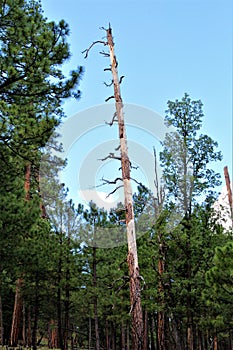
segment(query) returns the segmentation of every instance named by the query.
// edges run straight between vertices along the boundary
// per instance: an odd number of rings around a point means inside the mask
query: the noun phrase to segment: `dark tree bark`
[[[64,341],[63,339],[64,345],[64,350],[68,350],[68,346],[69,330],[70,306],[70,260],[69,256],[70,250],[70,238],[71,234],[70,229],[70,219],[68,219],[68,235],[67,239],[68,247],[66,262],[67,266],[66,268],[66,272],[65,281],[66,279],[65,286],[65,297],[64,308],[65,306],[64,315],[64,337],[63,335]]]
[[[2,307],[2,302],[1,293],[0,296],[0,345],[3,346],[4,344],[4,332],[3,323],[2,310],[3,312]]]
[[[60,283],[61,285],[62,271],[62,260],[60,256],[58,263],[58,276],[57,285],[58,283],[57,292],[57,312],[58,328],[58,332],[59,348],[62,350],[64,350],[63,338],[62,325],[62,307],[61,302],[62,304],[61,297],[61,288]],[[62,245],[62,233],[60,233],[60,245]]]
[[[98,303],[96,287],[97,289],[97,270],[96,251],[96,247],[93,247],[93,280],[94,294],[95,292],[94,299],[94,313],[95,331],[95,340],[96,338],[95,348],[96,350],[100,350],[100,344],[99,331],[98,312],[98,307],[97,303]],[[95,231],[95,228],[94,229]]]
[[[154,333],[155,331],[154,326],[154,322],[153,318],[151,314],[149,314],[149,322],[150,338],[150,349],[152,350],[156,350],[155,344]]]
[[[36,276],[36,285],[35,292],[34,309],[34,319],[32,331],[32,346],[33,350],[36,350],[37,348],[37,331],[38,327],[39,311],[39,289],[38,276]]]
[[[32,342],[31,326],[31,308],[29,305],[28,310],[28,315],[27,320],[28,318],[27,334],[27,345],[30,349]]]

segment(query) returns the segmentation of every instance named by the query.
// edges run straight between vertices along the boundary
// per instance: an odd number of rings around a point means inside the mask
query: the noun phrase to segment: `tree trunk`
[[[123,321],[122,320],[121,329],[121,350],[126,350],[125,334],[125,326]]]
[[[30,349],[32,343],[31,328],[31,308],[29,305],[28,310],[28,321],[27,336],[27,345]]]
[[[218,342],[217,335],[215,332],[213,342],[213,350],[218,350]]]
[[[91,317],[89,317],[89,327],[88,342],[88,349],[90,350],[91,348],[92,343],[91,345],[92,334],[92,330],[91,326],[92,328],[91,321]]]
[[[149,317],[149,323],[150,339],[150,348],[151,350],[155,350],[156,349],[155,345],[154,332],[155,331],[154,328],[155,328],[154,325],[154,321],[152,316],[150,312]]]
[[[23,307],[21,293],[21,288],[23,284],[23,278],[20,277],[17,281],[16,284],[15,298],[14,309],[13,313],[11,330],[10,341],[10,345],[13,346],[17,346],[20,328],[20,323],[22,312],[22,305]],[[26,165],[25,170],[25,180],[24,185],[25,195],[25,199],[27,202],[30,198],[30,183],[31,171],[31,167],[30,163]]]
[[[59,348],[62,350],[63,350],[63,343],[62,326],[62,318],[61,301],[61,288],[62,287],[58,286],[57,295],[57,309],[58,327],[58,332]],[[60,278],[58,278],[58,282],[60,285]],[[60,266],[59,269],[60,271]]]
[[[127,333],[126,338],[127,344],[126,342],[127,350],[130,350],[130,334],[129,325],[127,322],[127,331],[126,329]]]
[[[187,346],[188,350],[193,350],[193,320],[192,303],[192,299],[191,292],[192,294],[191,281],[191,277],[192,279],[191,272],[191,251],[190,234],[188,230],[188,234],[187,249],[186,247],[187,253],[187,277],[188,281],[187,290]]]
[[[51,348],[55,349],[58,348],[58,341],[57,326],[55,321],[54,320],[50,320],[49,324],[48,339],[48,347]]]
[[[19,333],[20,329],[20,324],[22,312],[22,305],[21,288],[23,283],[23,279],[21,278],[19,278],[16,283],[15,299],[14,306],[12,321],[11,331],[10,340],[10,346],[14,347],[17,346],[18,342]]]
[[[26,347],[26,313],[25,304],[23,301],[23,308],[22,306],[23,312],[22,310],[23,319],[22,334],[23,347]]]
[[[4,331],[3,324],[2,309],[2,302],[1,293],[0,296],[0,345],[3,346],[4,344]]]
[[[37,348],[37,331],[38,327],[39,311],[39,289],[38,276],[36,276],[36,285],[35,292],[34,309],[34,321],[32,331],[32,346],[33,350],[36,350]]]
[[[131,182],[130,181],[130,170],[131,164],[128,155],[127,139],[124,121],[123,108],[123,104],[120,91],[120,85],[118,77],[117,62],[114,50],[114,46],[111,27],[107,31],[107,39],[109,48],[114,88],[114,94],[116,110],[116,114],[118,122],[120,143],[121,161],[122,177],[124,189],[126,220],[128,248],[128,264],[130,280],[130,296],[131,308],[130,310],[132,322],[133,350],[143,350],[143,320],[141,302],[140,283],[140,279],[138,259],[137,251],[135,227],[133,207]]]
[[[232,223],[232,229],[233,227],[233,201],[232,192],[230,184],[230,179],[229,175],[228,168],[226,165],[224,168],[224,173],[225,179],[227,190],[228,195],[228,199],[230,210],[231,217]]]
[[[143,350],[147,350],[148,348],[148,312],[145,308],[144,315],[144,335],[143,346]]]
[[[160,308],[158,312],[158,324],[157,329],[158,345],[158,349],[161,350],[166,350],[165,335],[165,322],[164,305],[165,301],[164,300],[164,291],[163,276],[164,272],[165,256],[165,248],[162,235],[159,232],[158,236],[159,250],[158,266],[159,284],[158,290],[159,300],[159,304]]]
[[[111,350],[117,350],[116,347],[116,330],[115,325],[112,321],[111,326]]]
[[[98,307],[97,302],[98,304],[97,293],[97,270],[96,251],[96,247],[93,247],[93,278],[94,296],[94,313],[95,331],[95,336],[96,340],[95,347],[96,350],[100,350],[100,344],[99,331],[98,312]],[[94,229],[95,231],[95,226]]]
[[[105,325],[105,332],[106,346],[106,350],[107,350],[111,349],[109,347],[109,332],[108,321],[106,318]]]
[[[70,260],[69,256],[70,250],[70,238],[71,234],[70,229],[70,218],[68,221],[68,234],[67,241],[68,247],[66,263],[67,263],[66,272],[65,293],[65,297],[64,308],[65,306],[64,315],[64,337],[63,335],[64,341],[63,339],[64,346],[64,350],[68,350],[69,327],[69,323],[70,303]]]

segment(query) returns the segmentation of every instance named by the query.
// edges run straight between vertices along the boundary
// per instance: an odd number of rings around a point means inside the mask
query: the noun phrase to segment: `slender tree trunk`
[[[218,342],[217,335],[215,332],[213,342],[213,350],[218,350]]]
[[[29,305],[28,310],[28,315],[27,319],[28,319],[27,335],[27,345],[30,349],[32,343],[31,328],[31,308]]]
[[[90,350],[91,348],[92,343],[91,345],[92,332],[91,317],[89,317],[89,327],[88,342],[88,349]]]
[[[51,348],[58,348],[58,341],[57,326],[55,321],[54,320],[50,320],[49,324],[48,339],[48,347]]]
[[[154,322],[153,318],[151,314],[149,314],[149,321],[150,337],[150,348],[151,350],[155,350],[156,349],[155,346],[154,331],[155,331],[154,328]]]
[[[123,321],[122,320],[121,329],[121,350],[126,350],[125,334],[125,326]]]
[[[27,346],[26,345],[26,313],[25,304],[23,301],[23,313],[22,311],[23,319],[22,333],[23,347]]]
[[[187,249],[187,277],[188,281],[187,290],[187,346],[188,350],[193,350],[193,320],[192,303],[192,299],[191,292],[192,294],[191,281],[191,277],[192,279],[191,272],[191,255],[192,255],[191,251],[190,234],[189,229],[188,227],[187,233],[188,237],[187,246],[186,251]]]
[[[32,346],[33,350],[36,350],[37,348],[37,331],[38,327],[39,311],[39,289],[38,276],[36,276],[36,285],[35,292],[34,309],[34,319],[32,331]]]
[[[63,335],[64,341],[63,339],[64,345],[64,350],[68,350],[69,327],[69,321],[70,301],[70,260],[69,256],[70,250],[70,234],[71,236],[70,227],[70,219],[68,219],[68,236],[67,241],[68,247],[66,263],[67,263],[66,272],[65,294],[65,300],[64,307],[65,305],[64,318],[64,337]]]
[[[16,283],[15,299],[14,306],[12,321],[11,331],[10,340],[10,346],[14,347],[17,346],[18,342],[19,333],[20,329],[20,324],[22,312],[22,305],[21,288],[23,283],[23,279],[21,278],[19,278]]]
[[[158,266],[159,284],[158,290],[159,298],[159,304],[160,308],[158,312],[158,324],[157,329],[158,345],[158,349],[161,350],[166,350],[165,335],[165,322],[164,303],[165,305],[164,297],[164,293],[163,276],[165,268],[165,248],[162,235],[159,232],[158,236],[159,250]]]
[[[105,327],[105,331],[106,345],[106,350],[109,350],[109,330],[108,321],[106,318]]]
[[[143,346],[143,350],[147,350],[148,348],[148,313],[146,309],[145,308],[144,315],[144,335]]]
[[[126,329],[127,333],[126,338],[127,344],[126,342],[127,350],[130,350],[130,332],[129,325],[127,322],[127,331]]]
[[[64,321],[64,337],[63,335],[64,350],[68,350],[68,346],[69,330],[69,317],[70,299],[70,295],[69,282],[67,279],[66,284],[66,291],[65,296],[66,294],[65,304]],[[66,278],[68,278],[69,274],[68,272]]]
[[[57,309],[58,327],[58,333],[59,347],[61,350],[65,350],[63,348],[63,342],[62,325],[62,318],[61,301],[61,289],[60,285],[61,281],[61,259],[59,259],[58,274],[58,282],[57,299]]]
[[[157,316],[157,334],[158,350],[166,350],[165,335],[165,314],[164,310],[165,302],[164,289],[164,285],[163,281],[165,269],[166,255],[165,256],[166,248],[163,234],[158,224],[158,232],[157,238],[158,246],[158,296],[159,308]],[[154,181],[156,189],[156,197],[157,199],[154,205],[155,210],[155,214],[157,225],[161,211],[164,198],[163,197],[163,188],[159,185],[159,181],[157,163],[157,157],[155,147],[154,150],[154,155],[155,167],[154,165],[155,173],[155,181]]]
[[[3,321],[2,310],[3,312],[2,307],[2,303],[1,292],[0,295],[0,345],[3,346],[4,344],[4,334]]]
[[[112,321],[111,326],[111,350],[117,350],[116,347],[116,330],[115,325]]]
[[[23,278],[21,277],[17,280],[16,285],[15,298],[14,309],[13,313],[11,330],[10,343],[11,346],[17,346],[18,341],[20,324],[22,313],[22,305],[23,307],[21,293],[21,288],[23,284]],[[25,168],[25,180],[24,184],[25,194],[25,199],[27,202],[30,198],[30,185],[31,169],[31,165],[27,164]]]
[[[130,294],[131,310],[130,310],[132,322],[133,348],[135,350],[143,350],[143,320],[141,302],[140,283],[140,279],[138,259],[137,251],[135,227],[131,185],[130,178],[130,161],[128,155],[127,139],[124,121],[123,108],[123,104],[120,89],[117,67],[117,62],[114,50],[114,46],[111,27],[107,31],[107,39],[109,48],[114,88],[114,94],[116,109],[116,114],[118,122],[120,143],[121,161],[122,177],[124,188],[126,219],[128,250],[128,264],[130,280]]]
[[[96,341],[95,348],[96,350],[100,350],[100,344],[99,331],[98,312],[98,308],[97,289],[97,270],[96,251],[96,247],[93,247],[93,278],[94,296],[94,313],[95,331],[95,335]],[[95,231],[95,228],[94,229]]]

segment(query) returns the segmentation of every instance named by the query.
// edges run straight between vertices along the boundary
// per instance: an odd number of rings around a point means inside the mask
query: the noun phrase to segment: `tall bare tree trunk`
[[[165,333],[165,312],[164,308],[165,306],[164,285],[163,281],[165,269],[166,257],[166,245],[164,239],[164,235],[162,230],[159,226],[159,216],[160,216],[164,198],[163,197],[163,188],[159,185],[159,181],[157,163],[157,157],[155,147],[154,150],[155,172],[155,179],[154,183],[156,188],[156,192],[155,213],[156,221],[158,225],[158,234],[157,236],[158,248],[158,295],[159,309],[157,315],[157,334],[158,350],[166,350]]]
[[[109,48],[111,64],[111,68],[113,79],[115,104],[116,108],[116,114],[118,122],[120,143],[121,161],[122,177],[124,188],[126,219],[128,250],[128,259],[127,257],[130,280],[130,294],[132,326],[133,344],[133,350],[141,350],[143,347],[143,320],[141,302],[140,283],[140,279],[138,259],[137,251],[135,227],[131,185],[130,176],[130,168],[131,164],[128,155],[127,139],[124,121],[123,104],[120,89],[120,85],[118,76],[117,63],[116,57],[114,51],[114,45],[111,28],[107,29],[107,41]]]
[[[224,168],[224,173],[225,179],[227,190],[228,195],[228,199],[230,210],[231,217],[232,223],[232,228],[233,226],[233,200],[231,187],[230,182],[230,177],[229,175],[228,168],[226,165]]]

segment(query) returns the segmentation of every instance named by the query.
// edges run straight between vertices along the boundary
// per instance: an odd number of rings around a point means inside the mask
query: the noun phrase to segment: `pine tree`
[[[194,350],[194,328],[195,324],[194,317],[195,302],[194,291],[196,287],[194,282],[200,266],[195,260],[195,256],[200,256],[200,242],[202,242],[202,234],[204,229],[196,219],[196,213],[199,197],[204,195],[208,198],[212,197],[213,188],[221,183],[219,182],[220,175],[215,173],[209,166],[209,162],[221,160],[221,156],[220,152],[216,152],[217,143],[206,135],[198,134],[202,124],[203,113],[201,101],[192,101],[186,93],[181,101],[168,101],[168,108],[165,119],[168,125],[171,125],[176,128],[176,132],[167,135],[163,144],[163,150],[160,154],[161,164],[163,168],[163,172],[164,180],[167,191],[167,203],[169,210],[180,214],[173,219],[178,225],[173,229],[171,229],[169,234],[170,238],[169,248],[170,254],[174,254],[173,259],[173,267],[171,272],[170,281],[174,281],[170,286],[170,293],[173,297],[173,305],[176,305],[176,313],[186,314],[186,345],[189,350]],[[174,261],[180,261],[179,265],[174,264]],[[171,249],[174,243],[175,247]],[[175,291],[176,287],[180,289]]]
[[[1,98],[0,109],[0,126],[1,134],[0,138],[1,172],[1,201],[2,208],[0,216],[1,225],[0,229],[1,261],[0,271],[1,275],[6,272],[10,275],[19,268],[24,257],[20,256],[19,252],[37,219],[41,215],[39,210],[40,202],[38,188],[38,173],[42,150],[57,125],[63,116],[61,105],[63,98],[79,97],[79,91],[77,87],[82,70],[81,66],[71,72],[68,78],[62,72],[63,64],[71,57],[67,39],[69,32],[68,26],[63,20],[58,23],[50,22],[45,18],[39,1],[7,0],[0,3],[0,23],[1,27],[0,38],[1,53],[0,62],[0,94]],[[30,178],[30,200],[25,201],[24,184],[25,169],[29,165],[31,169]]]

